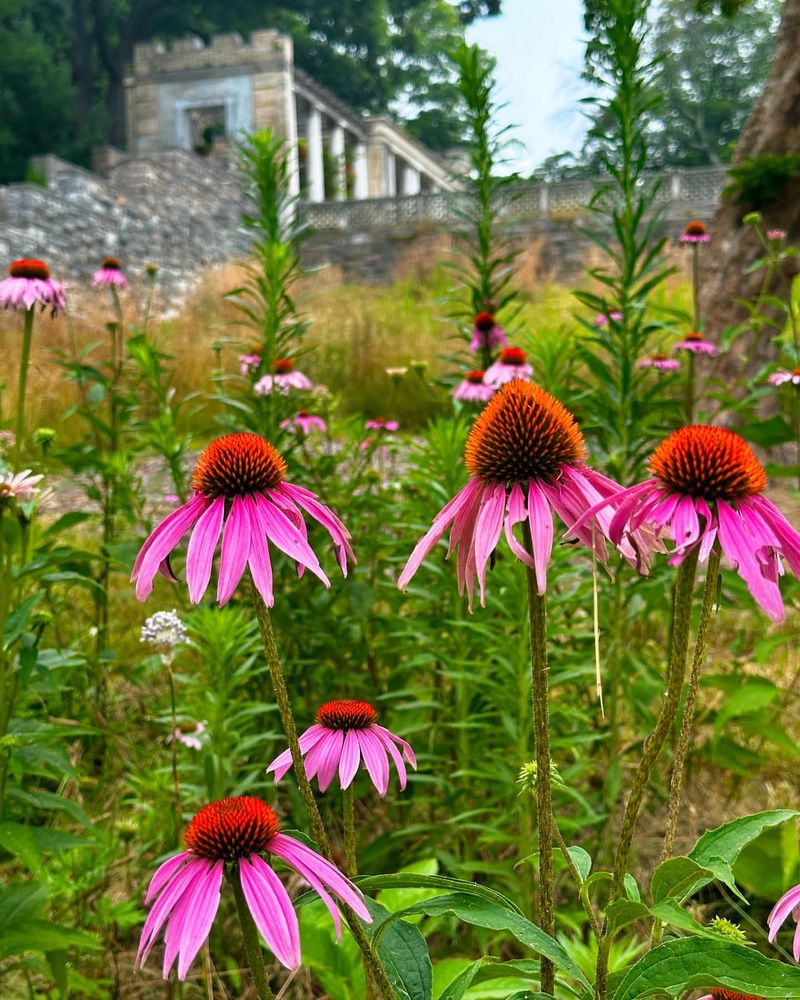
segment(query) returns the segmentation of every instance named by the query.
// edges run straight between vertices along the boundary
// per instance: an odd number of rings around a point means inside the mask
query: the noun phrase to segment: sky
[[[585,85],[580,79],[584,49],[583,0],[504,0],[501,16],[481,20],[470,26],[467,32],[467,41],[481,45],[497,59],[497,102],[506,105],[498,116],[499,125],[518,125],[511,135],[522,144],[522,148],[511,150],[509,168],[527,174],[548,155],[579,148],[586,128],[578,101],[586,93]]]

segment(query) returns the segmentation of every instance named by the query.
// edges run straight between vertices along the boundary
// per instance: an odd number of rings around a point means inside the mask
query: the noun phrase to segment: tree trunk
[[[764,253],[750,226],[742,226],[742,217],[747,210],[736,198],[721,198],[711,228],[712,242],[703,252],[703,277],[700,300],[707,338],[717,341],[727,326],[745,321],[747,314],[736,298],[751,299],[759,295],[764,272],[745,273],[749,266]],[[800,146],[800,0],[786,0],[776,42],[775,54],[766,86],[745,124],[733,160],[734,164],[763,153],[798,153]],[[777,199],[762,211],[765,228],[786,230],[791,243],[800,241],[800,178],[793,178]],[[775,356],[766,330],[748,362],[748,371],[742,371],[742,354],[749,345],[749,336],[739,337],[734,343],[732,351],[721,359],[721,374],[726,377],[741,377],[753,374]],[[777,275],[771,293],[786,301],[799,265],[793,264]],[[775,313],[778,326],[783,324]]]
[[[92,41],[91,34],[87,21],[87,7],[86,0],[72,0],[72,44],[71,48],[72,76],[75,87],[75,98],[74,105],[77,135],[79,142],[83,140],[89,131],[91,110],[92,88]]]

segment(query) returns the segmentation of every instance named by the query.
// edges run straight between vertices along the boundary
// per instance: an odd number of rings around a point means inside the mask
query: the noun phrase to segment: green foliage
[[[762,153],[755,157],[745,159],[730,168],[729,173],[731,181],[723,193],[727,197],[736,197],[744,212],[767,208],[780,198],[788,183],[800,176],[800,154]]]

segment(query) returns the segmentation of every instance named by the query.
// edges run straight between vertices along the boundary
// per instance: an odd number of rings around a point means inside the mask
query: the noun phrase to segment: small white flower
[[[187,641],[186,629],[175,609],[171,611],[164,611],[156,612],[145,621],[141,629],[141,641],[149,643],[163,650],[171,650],[177,645]]]

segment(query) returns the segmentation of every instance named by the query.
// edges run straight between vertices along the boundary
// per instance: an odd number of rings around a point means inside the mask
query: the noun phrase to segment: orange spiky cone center
[[[238,433],[223,436],[210,443],[202,453],[195,466],[191,483],[192,489],[209,498],[241,496],[265,492],[275,488],[283,481],[286,471],[285,461],[275,448],[261,436],[251,433]]]
[[[232,861],[268,850],[269,844],[280,828],[277,814],[261,800],[250,796],[225,798],[205,806],[194,816],[185,833],[186,848],[201,857],[216,861]]]
[[[766,474],[748,444],[738,435],[728,429],[699,425],[682,428],[672,434],[657,447],[650,460],[650,468],[654,476],[675,492],[711,500],[733,500],[762,492],[767,484]]]
[[[24,278],[45,280],[50,277],[50,269],[48,265],[42,261],[33,259],[20,259],[12,263],[9,267],[9,272],[10,276]]]
[[[684,235],[701,236],[707,234],[707,227],[702,221],[696,220],[692,220],[686,224],[684,231]]]
[[[368,703],[360,700],[350,699],[329,701],[320,707],[316,715],[316,721],[321,725],[327,728],[337,730],[361,730],[366,729],[377,721],[378,715],[375,709]]]

